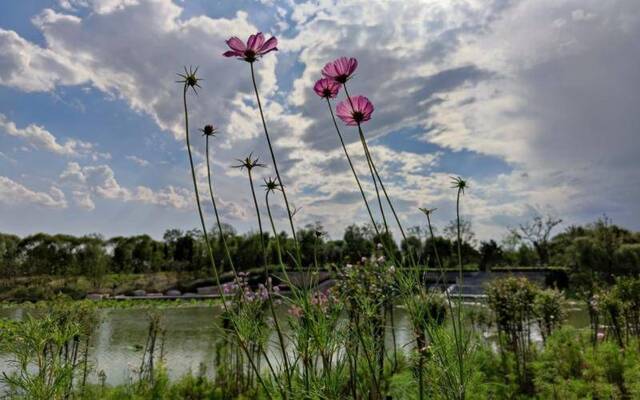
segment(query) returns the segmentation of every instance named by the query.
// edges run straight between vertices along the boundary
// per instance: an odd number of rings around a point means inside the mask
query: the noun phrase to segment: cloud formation
[[[51,208],[66,208],[67,204],[64,193],[58,188],[54,186],[50,188],[49,193],[36,191],[28,188],[21,184],[5,176],[0,176],[0,202],[7,205],[30,204]]]
[[[451,218],[452,197],[448,176],[469,173],[470,188],[463,207],[482,237],[499,234],[538,208],[552,207],[569,221],[582,223],[604,212],[639,227],[637,200],[640,196],[637,127],[640,123],[637,111],[640,58],[635,45],[640,34],[640,10],[634,0],[510,0],[442,2],[437,0],[390,2],[357,0],[346,2],[323,0],[292,5],[289,1],[273,1],[274,32],[279,32],[280,50],[257,63],[258,80],[283,177],[294,203],[302,208],[298,223],[321,220],[333,235],[342,231],[346,221],[365,222],[366,217],[327,110],[311,89],[325,63],[341,55],[358,57],[360,65],[353,80],[348,83],[351,94],[365,94],[377,107],[365,129],[374,156],[406,224],[417,224],[419,205],[441,208],[440,223]],[[248,64],[221,57],[228,35],[244,37],[257,31],[267,13],[249,9],[224,17],[193,12],[188,4],[162,0],[61,0],[59,8],[42,10],[32,21],[45,40],[41,46],[27,41],[15,32],[0,29],[0,84],[26,92],[47,91],[70,85],[93,86],[99,93],[119,99],[177,139],[181,147],[184,133],[179,88],[173,75],[185,64],[199,65],[204,88],[198,97],[188,98],[193,126],[213,123],[222,129],[212,146],[216,183],[227,217],[247,220],[248,194],[243,175],[229,166],[252,151],[270,164],[249,77]],[[59,178],[70,187],[75,204],[88,210],[96,207],[95,198],[188,209],[191,195],[172,182],[155,191],[145,186],[123,187],[115,178],[114,166],[69,164]],[[82,142],[60,142],[44,128],[34,124],[21,128],[0,116],[0,128],[43,149],[59,154],[84,151]],[[355,129],[340,126],[370,199],[374,194]],[[138,153],[124,157],[143,167],[151,156]],[[484,163],[500,161],[501,169],[484,174]],[[202,142],[194,141],[202,180]],[[463,169],[466,157],[476,157],[479,167]]]

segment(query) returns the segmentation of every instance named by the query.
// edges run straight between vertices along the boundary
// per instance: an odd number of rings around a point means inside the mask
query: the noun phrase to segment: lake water
[[[94,366],[91,381],[98,382],[98,371],[105,371],[107,384],[115,385],[129,381],[135,374],[134,369],[139,367],[148,331],[148,312],[140,308],[129,308],[117,309],[100,309],[100,322],[96,325],[90,346],[90,354],[91,362]],[[215,359],[214,352],[215,343],[220,337],[220,333],[216,326],[221,310],[220,306],[197,305],[174,307],[168,306],[160,309],[166,330],[165,343],[165,360],[170,378],[175,379],[191,371],[198,373],[201,364],[206,366],[208,376],[213,376]],[[407,317],[402,308],[397,308],[395,314],[396,339],[399,346],[409,347],[412,340]],[[579,328],[588,327],[588,314],[579,308],[572,308],[569,312],[568,323]],[[18,307],[0,309],[0,317],[19,319],[24,315],[25,309]],[[0,354],[0,371],[8,371],[12,370],[7,354]],[[275,335],[272,339],[274,346],[277,341]],[[278,349],[274,348],[270,353],[276,354]],[[284,316],[285,308],[278,311]],[[534,330],[534,339],[538,336]]]

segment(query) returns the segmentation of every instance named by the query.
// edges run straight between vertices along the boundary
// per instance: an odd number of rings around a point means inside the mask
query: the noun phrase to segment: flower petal
[[[244,54],[241,52],[230,50],[223,53],[223,56],[228,57],[240,57]]]
[[[232,37],[226,41],[227,45],[233,50],[239,52],[244,52],[246,48],[245,45],[239,38],[235,37]]]
[[[247,50],[251,50],[255,53],[257,53],[264,43],[264,36],[262,32],[258,32],[258,33],[254,35],[250,35],[250,36],[247,42]]]
[[[350,58],[349,61],[349,66],[347,70],[347,74],[350,75],[352,75],[355,71],[357,69],[358,63],[357,59],[353,58]]]
[[[276,50],[277,50],[277,46],[278,42],[276,37],[272,37],[266,41],[259,49],[258,53],[261,54],[265,54],[271,51]]]

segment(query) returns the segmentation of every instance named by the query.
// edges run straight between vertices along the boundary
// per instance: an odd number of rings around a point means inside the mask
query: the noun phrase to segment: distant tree
[[[343,240],[330,240],[325,243],[324,250],[325,260],[330,263],[337,264],[342,264],[344,257],[344,250],[345,244]]]
[[[460,235],[463,243],[465,242],[469,243],[473,245],[475,238],[475,233],[473,232],[472,225],[471,221],[467,219],[461,218],[460,223]],[[444,236],[453,242],[457,241],[457,229],[458,229],[456,220],[451,220],[448,224],[444,229]]]
[[[531,244],[537,253],[539,262],[542,265],[547,265],[549,262],[549,241],[552,230],[563,221],[548,215],[545,217],[539,214],[536,214],[531,221],[520,225],[515,229],[511,229],[512,234],[516,237]]]
[[[439,257],[443,267],[447,268],[456,262],[453,258],[453,243],[448,239],[441,236],[436,236],[433,238],[428,238],[425,242],[423,247],[425,256],[427,260],[429,268],[437,268],[439,267],[436,255]]]
[[[407,257],[412,257],[416,263],[421,264],[424,262],[423,257],[423,250],[422,243],[421,239],[417,236],[410,234],[406,239],[401,242],[401,249],[403,254]],[[411,258],[408,259],[411,260]]]
[[[498,265],[504,262],[503,253],[501,247],[492,239],[490,240],[481,242],[480,249],[480,256],[479,269],[484,272],[494,266]]]
[[[361,257],[368,257],[373,252],[373,245],[371,231],[366,227],[361,227],[354,224],[347,227],[343,237],[345,258],[350,262],[355,262],[359,261]]]
[[[79,273],[89,278],[94,288],[100,288],[102,284],[105,275],[108,271],[109,267],[109,258],[104,247],[104,243],[100,240],[92,240],[87,238],[85,242],[75,254],[76,260],[79,267]]]
[[[20,264],[18,256],[18,246],[20,242],[20,238],[17,235],[5,234],[0,233],[0,275],[8,277],[14,278],[20,273],[19,268]]]
[[[634,243],[632,244],[622,244],[614,251],[614,263],[619,271],[629,275],[634,275],[638,276],[640,273],[640,243]]]
[[[178,238],[175,243],[175,251],[173,257],[176,261],[188,263],[192,263],[194,259],[195,247],[195,240],[192,236],[187,234]]]
[[[323,250],[324,238],[326,234],[324,228],[320,222],[316,222],[315,224],[307,224],[304,229],[299,229],[297,232],[298,241],[302,257],[302,261],[303,267],[313,266],[316,261],[316,257],[320,267],[324,257],[323,256]]]
[[[409,227],[407,231],[409,235],[407,236],[412,236],[416,237],[422,241],[426,239],[429,235],[429,231],[427,227],[416,225],[415,226]],[[433,227],[435,233],[435,226],[434,228]]]

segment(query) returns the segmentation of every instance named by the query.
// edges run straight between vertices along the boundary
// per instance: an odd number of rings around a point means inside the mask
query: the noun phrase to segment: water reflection
[[[94,368],[90,378],[91,382],[98,382],[98,372],[105,371],[107,384],[114,385],[126,382],[135,377],[134,369],[139,368],[148,329],[147,310],[136,308],[100,309],[100,321],[96,326],[91,341],[90,357]],[[215,345],[222,335],[216,324],[221,312],[220,307],[195,305],[187,307],[168,307],[160,309],[166,330],[164,352],[167,369],[170,378],[175,379],[191,371],[197,374],[201,364],[205,366],[207,375],[213,378],[215,367]],[[399,307],[395,313],[394,323],[397,343],[400,349],[411,349],[413,339],[406,313]],[[578,307],[572,307],[568,314],[568,322],[575,327],[583,328],[588,326],[588,314]],[[16,319],[21,319],[26,311],[23,307],[0,309],[0,317]],[[277,339],[275,335],[271,339],[273,346],[268,352],[275,364],[279,364],[279,351],[277,347]],[[11,370],[7,354],[0,354],[0,371],[7,371]],[[286,309],[282,308],[278,310],[283,320],[287,318]],[[390,333],[387,337],[387,347],[392,344]],[[535,328],[532,333],[534,338],[539,337]],[[491,337],[491,331],[484,332],[486,337]]]

